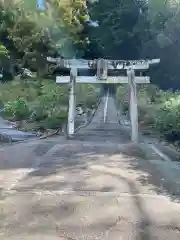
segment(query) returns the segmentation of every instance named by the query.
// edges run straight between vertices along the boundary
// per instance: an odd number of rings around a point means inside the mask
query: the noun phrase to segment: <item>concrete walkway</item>
[[[36,137],[36,133],[29,132],[25,132],[17,130],[15,126],[10,122],[9,121],[4,119],[0,116],[0,141],[3,142],[15,142],[20,141],[27,140],[31,138],[31,139]]]
[[[180,197],[179,193],[180,183],[176,180],[176,184],[168,178],[163,170],[163,162],[153,153],[151,159],[146,159],[136,146],[132,144],[117,124],[113,121],[113,125],[109,119],[108,124],[98,125],[98,121],[92,121],[92,127],[78,133],[73,140],[67,141],[59,137],[48,140],[33,140],[27,143],[20,143],[11,147],[7,147],[0,150],[0,225],[0,240],[17,240],[21,239],[28,240],[34,239],[61,240],[133,240],[180,240]],[[174,169],[168,169],[173,173]]]

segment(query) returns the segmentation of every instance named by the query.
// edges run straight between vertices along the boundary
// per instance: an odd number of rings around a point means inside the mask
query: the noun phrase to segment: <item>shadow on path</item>
[[[138,240],[153,240],[153,238],[151,238],[151,234],[149,228],[152,224],[149,219],[148,214],[144,208],[143,207],[142,198],[141,198],[137,195],[141,193],[140,192],[137,187],[135,183],[129,179],[122,176],[118,174],[113,174],[108,172],[107,174],[112,175],[110,176],[118,178],[119,181],[123,181],[127,186],[129,190],[131,196],[133,200],[134,205],[137,212],[137,218],[138,222],[137,226],[138,232],[136,238]],[[102,171],[97,170],[100,172]]]
[[[171,176],[165,172],[163,172],[163,164],[166,164],[159,160],[159,167],[158,164],[158,159],[156,163],[150,162],[146,160],[136,159],[135,158],[131,165],[131,169],[143,172],[139,176],[137,180],[138,181],[144,186],[151,186],[151,189],[157,193],[158,195],[162,195],[170,197],[171,200],[180,202],[180,169],[176,170],[176,175],[178,170],[179,172],[179,176],[177,180],[173,179],[173,170],[169,168],[169,173],[170,171],[172,172]]]

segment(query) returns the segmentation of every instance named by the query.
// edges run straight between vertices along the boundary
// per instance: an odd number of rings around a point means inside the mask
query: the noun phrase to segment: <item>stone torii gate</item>
[[[132,132],[131,135],[131,140],[134,142],[138,142],[138,110],[137,105],[136,84],[146,84],[150,83],[150,76],[143,76],[143,72],[147,70],[151,64],[158,64],[160,61],[160,59],[146,60],[136,60],[132,61],[116,60],[98,59],[94,60],[90,60],[76,59],[66,60],[59,58],[53,58],[49,57],[46,59],[50,62],[55,63],[60,67],[65,68],[70,70],[70,76],[56,76],[56,83],[61,84],[70,84],[69,106],[68,119],[68,134],[73,136],[75,129],[75,120],[76,102],[75,85],[76,83],[99,84],[129,84],[129,91],[130,119]],[[95,74],[92,76],[88,76],[87,72],[89,72],[85,70],[90,70]],[[80,75],[78,71],[83,69],[86,74]],[[139,76],[135,76],[135,72],[138,73],[139,71]]]

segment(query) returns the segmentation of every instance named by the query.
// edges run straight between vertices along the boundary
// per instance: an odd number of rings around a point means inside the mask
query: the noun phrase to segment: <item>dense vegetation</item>
[[[170,88],[179,89],[179,57],[180,40],[179,24],[180,14],[179,7],[180,3],[176,0],[152,0],[147,2],[146,0],[101,0],[97,1],[73,0],[62,1],[58,0],[46,0],[46,10],[41,11],[36,8],[36,1],[20,0],[5,1],[0,0],[0,54],[1,70],[5,72],[6,79],[12,78],[18,72],[20,67],[26,67],[36,72],[41,76],[46,75],[49,70],[48,64],[46,60],[46,56],[55,56],[60,55],[64,57],[77,57],[96,58],[101,56],[116,59],[160,58],[162,63],[156,68],[152,69],[151,73],[153,82],[162,88],[168,89]],[[90,18],[99,22],[99,28],[94,28],[87,25],[85,21]]]
[[[0,100],[5,106],[5,111],[6,117],[15,120],[30,119],[31,121],[46,122],[53,116],[53,121],[58,122],[60,118],[65,118],[64,110],[68,103],[67,98],[68,89],[64,87],[57,87],[53,79],[53,74],[58,71],[55,66],[49,64],[46,60],[47,56],[77,57],[92,58],[104,57],[116,59],[160,58],[161,62],[158,66],[151,69],[149,73],[151,75],[153,84],[164,90],[172,89],[174,91],[180,89],[180,83],[179,79],[180,73],[180,33],[179,29],[180,13],[179,8],[180,2],[176,0],[153,0],[149,1],[143,0],[101,0],[97,1],[89,0],[68,0],[64,1],[58,0],[46,0],[46,9],[42,11],[37,9],[35,0],[0,0],[0,71],[3,75],[2,82],[12,81],[2,85],[0,89]],[[170,132],[179,132],[179,92],[166,92],[152,88],[151,90],[140,90],[140,105],[144,100],[149,101],[149,92],[153,92],[157,95],[149,106],[152,110],[151,120],[156,128],[167,135]],[[87,92],[91,100],[91,105],[95,103],[96,97],[95,90],[90,86],[78,92],[79,102],[88,103]],[[29,80],[20,80],[18,76],[22,71],[23,68],[27,68],[34,72],[37,77]],[[90,19],[99,21],[99,27],[95,28],[87,25],[86,21]],[[146,116],[142,107],[140,107],[141,116]],[[48,126],[57,125],[54,123]],[[163,124],[161,120],[166,121]]]
[[[148,86],[138,86],[137,90],[138,96],[138,104],[139,120],[141,132],[153,136],[159,137],[170,142],[175,143],[179,148],[180,144],[180,91],[172,92],[171,90],[167,91],[163,91],[153,84]],[[119,86],[116,93],[117,101],[122,113],[128,117],[129,113],[128,94],[128,88],[124,86]]]
[[[4,117],[12,121],[16,121],[18,123],[19,127],[25,130],[32,129],[36,130],[41,129],[53,129],[62,128],[64,123],[66,123],[67,119],[68,93],[68,86],[60,86],[53,82],[46,79],[27,79],[25,80],[16,80],[9,82],[0,85],[0,98],[4,105]],[[79,85],[76,87],[77,97],[77,106],[81,106],[85,110],[92,109],[92,105],[96,103],[97,98],[97,94],[92,86],[88,85]]]
[[[64,2],[56,0],[51,2],[47,1],[46,7],[46,11],[41,11],[36,8],[36,1],[30,1],[0,1],[0,18],[1,22],[0,31],[0,69],[3,76],[0,92],[0,100],[4,105],[4,117],[14,121],[20,121],[22,127],[22,120],[26,120],[25,128],[57,128],[62,126],[67,119],[68,93],[68,86],[61,87],[56,85],[54,75],[58,69],[52,63],[51,65],[46,61],[47,56],[77,57],[81,57],[87,43],[80,33],[83,29],[84,22],[88,17],[86,10],[86,6],[83,1],[68,1]],[[96,96],[95,89],[90,86],[77,86],[77,100],[77,104],[89,109],[96,101]],[[19,77],[25,67],[35,73],[36,77],[23,79]]]

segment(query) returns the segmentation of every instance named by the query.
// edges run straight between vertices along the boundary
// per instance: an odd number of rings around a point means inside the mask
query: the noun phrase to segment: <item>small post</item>
[[[131,134],[131,138],[132,142],[137,143],[138,141],[138,116],[137,99],[136,88],[135,77],[135,73],[134,69],[131,69],[131,68],[127,70],[128,81],[130,93],[130,97],[129,101],[130,107],[130,117],[132,133]]]
[[[75,87],[76,78],[77,74],[77,68],[71,68],[70,75],[70,89],[69,104],[68,121],[68,134],[70,135],[74,134],[75,126],[75,120],[76,104]]]

